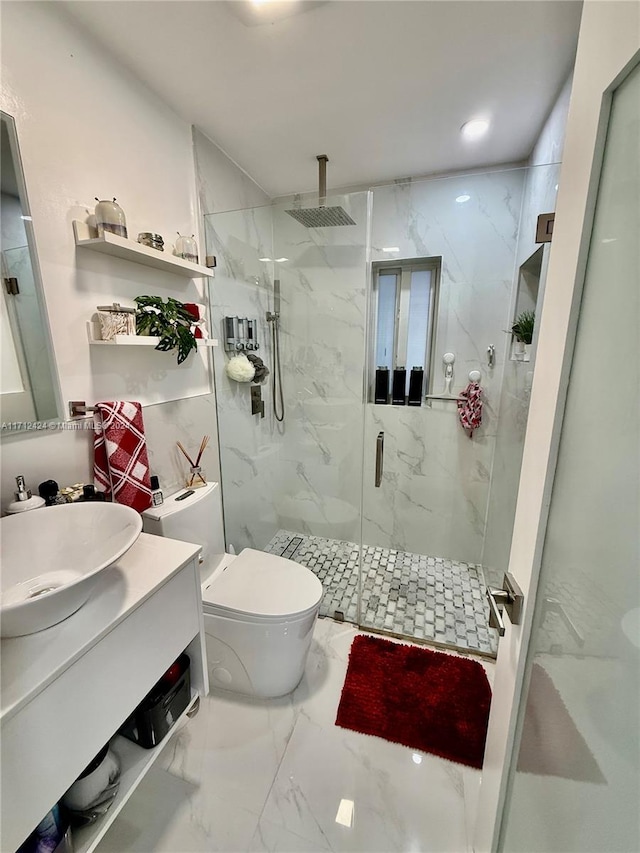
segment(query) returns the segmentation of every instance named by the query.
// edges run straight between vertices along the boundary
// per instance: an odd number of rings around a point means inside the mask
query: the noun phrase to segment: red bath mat
[[[381,638],[358,635],[351,646],[348,668],[336,719],[336,725],[362,733],[372,735],[475,768],[482,768],[491,696],[491,691],[484,669],[477,661],[392,642]]]

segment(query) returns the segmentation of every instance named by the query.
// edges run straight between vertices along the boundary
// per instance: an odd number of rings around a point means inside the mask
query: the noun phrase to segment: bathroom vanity
[[[75,853],[86,853],[94,849],[170,738],[179,728],[178,722],[159,745],[148,751],[115,734],[121,725],[178,656],[186,651],[191,663],[191,702],[183,716],[208,689],[198,558],[200,547],[142,533],[128,552],[102,574],[88,602],[65,621],[32,635],[2,640],[1,701],[1,850],[13,853],[81,773],[109,739],[121,762],[120,790],[110,810],[95,823],[74,833]]]

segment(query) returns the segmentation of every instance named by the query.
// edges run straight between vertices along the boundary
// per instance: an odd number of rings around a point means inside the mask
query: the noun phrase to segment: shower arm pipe
[[[317,158],[319,166],[319,206],[324,207],[326,203],[326,169],[328,161],[328,155],[317,155]]]

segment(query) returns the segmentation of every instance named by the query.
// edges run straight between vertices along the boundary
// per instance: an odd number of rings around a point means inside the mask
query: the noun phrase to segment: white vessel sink
[[[2,518],[0,522],[2,563],[0,577],[0,628],[2,637],[13,637],[34,633],[62,621],[81,607],[88,599],[100,572],[111,565],[133,545],[142,530],[142,517],[132,508],[113,503],[87,502],[44,508]]]

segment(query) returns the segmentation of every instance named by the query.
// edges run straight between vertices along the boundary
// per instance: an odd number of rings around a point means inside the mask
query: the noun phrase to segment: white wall
[[[215,404],[207,361],[185,370],[174,365],[174,357],[154,352],[115,354],[106,348],[89,348],[84,325],[97,304],[118,300],[124,302],[143,292],[200,302],[201,285],[125,262],[75,249],[71,221],[92,211],[94,196],[118,196],[127,216],[131,238],[141,229],[163,233],[169,248],[175,231],[200,234],[191,128],[66,17],[55,3],[8,3],[2,9],[2,108],[16,119],[63,399],[86,399],[88,403],[111,397],[150,401],[201,394],[145,407],[144,413],[152,471],[159,474],[165,492],[177,488],[185,471],[174,444],[178,438],[188,447],[195,448],[205,432],[213,437],[203,462],[209,478],[219,478]],[[45,435],[14,435],[3,437],[2,502],[11,499],[15,474],[23,473],[32,487],[50,476],[62,484],[91,480],[91,430],[60,429]],[[232,197],[234,171],[242,184],[246,177],[219,152],[217,162],[228,188],[227,204],[242,204],[243,196]]]

